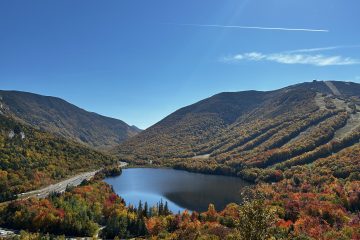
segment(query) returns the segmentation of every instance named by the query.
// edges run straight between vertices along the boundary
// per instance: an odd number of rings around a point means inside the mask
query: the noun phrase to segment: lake
[[[147,201],[150,207],[157,204],[161,199],[168,202],[170,210],[176,213],[185,209],[192,211],[206,211],[208,207],[209,203],[213,203],[217,210],[222,210],[228,204],[233,202],[238,203],[242,202],[240,192],[244,187],[250,184],[236,177],[232,177],[213,175],[208,175],[172,169],[138,168],[131,168],[129,169],[123,169],[122,174],[119,176],[105,179],[106,182],[112,185],[116,193],[124,199],[127,205],[131,204],[137,207],[140,200],[143,202]]]

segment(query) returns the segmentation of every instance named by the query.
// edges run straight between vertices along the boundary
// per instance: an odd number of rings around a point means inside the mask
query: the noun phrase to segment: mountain
[[[272,91],[257,91],[229,92],[221,93],[191,105],[178,110],[136,136],[124,142],[114,149],[115,154],[121,158],[133,163],[163,165],[200,172],[214,173],[240,176],[247,180],[254,181],[264,180],[271,181],[282,171],[293,166],[310,163],[322,157],[326,157],[347,147],[358,144],[360,133],[360,85],[355,83],[335,81],[315,81],[307,82]]]
[[[31,126],[37,129],[47,131],[66,138],[70,139],[97,149],[108,149],[135,135],[141,131],[137,127],[131,126],[120,120],[102,116],[98,114],[86,111],[71,104],[59,98],[44,96],[31,93],[15,91],[0,91],[0,110],[6,114],[23,123]]]
[[[103,182],[99,176],[74,188],[68,188],[64,193],[52,194],[45,199],[27,198],[0,204],[0,226],[34,232],[28,235],[41,237],[43,233],[81,237],[92,236],[102,228],[102,236],[109,238],[125,238],[132,237],[151,238],[194,239],[200,236],[204,239],[263,239],[265,234],[275,239],[360,239],[360,223],[359,219],[360,201],[360,97],[360,84],[330,81],[314,81],[267,92],[251,91],[232,93],[221,93],[177,111],[138,135],[122,143],[113,150],[119,158],[109,156],[78,143],[32,127],[13,117],[6,106],[2,105],[0,117],[0,201],[12,199],[15,194],[50,184],[79,172],[114,164],[121,158],[136,164],[152,164],[156,166],[167,166],[199,172],[233,175],[258,183],[241,190],[245,201],[240,205],[232,203],[219,213],[211,203],[207,211],[199,214],[194,211],[191,215],[186,211],[175,215],[167,212],[160,202],[158,211],[135,211],[133,206],[124,206],[125,201],[115,194],[109,186]],[[148,208],[140,202],[138,210]],[[183,192],[184,201],[188,201],[188,194]]]
[[[27,124],[24,124],[10,117],[0,114],[0,202],[13,198],[15,194],[35,189],[42,186],[46,186],[57,181],[74,175],[81,172],[98,169],[104,166],[116,164],[117,160],[112,157],[96,151],[79,143],[60,137],[58,137],[53,134],[35,129]]]

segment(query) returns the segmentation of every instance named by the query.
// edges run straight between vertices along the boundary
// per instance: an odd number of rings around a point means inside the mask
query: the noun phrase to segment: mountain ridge
[[[97,169],[109,165],[116,164],[117,160],[113,157],[72,140],[57,136],[49,132],[41,131],[32,127],[27,124],[23,124],[11,117],[0,114],[0,202],[16,198],[17,194],[48,185],[81,172]]]
[[[106,117],[96,113],[87,111],[72,104],[58,97],[45,96],[28,92],[16,91],[6,91],[0,90],[1,101],[1,110],[7,114],[22,122],[38,129],[54,133],[60,136],[71,139],[91,147],[98,149],[108,149],[118,144],[126,139],[135,135],[141,131],[138,128],[130,126],[123,121],[110,117]]]
[[[359,138],[359,116],[358,111],[360,104],[360,84],[350,82],[330,81],[340,94],[336,94],[324,81],[315,81],[302,83],[270,91],[260,91],[226,92],[218,94],[177,110],[141,133],[116,147],[113,152],[120,158],[136,164],[149,164],[162,165],[184,169],[192,171],[237,175],[252,181],[259,179],[260,172],[273,172],[272,165],[281,169],[305,162],[311,158],[306,154],[313,154],[311,162],[322,156],[329,155],[331,151],[338,151],[346,147],[354,145]],[[334,136],[341,136],[338,142],[334,142]],[[251,174],[257,177],[249,177]],[[350,122],[351,127],[347,127]]]

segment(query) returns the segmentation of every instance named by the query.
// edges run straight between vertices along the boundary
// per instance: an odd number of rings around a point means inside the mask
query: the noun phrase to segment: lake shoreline
[[[246,182],[250,185],[255,185],[258,183],[251,181],[250,181],[234,174],[229,174],[215,173],[196,171],[197,170],[192,171],[191,169],[183,168],[178,168],[170,166],[156,165],[151,164],[139,165],[131,165],[129,162],[127,166],[122,168],[123,169],[141,168],[158,169],[171,169],[175,170],[184,171],[191,173],[197,173],[206,175],[217,176],[233,177],[241,179],[241,180]]]
[[[161,200],[169,202],[169,206],[173,212],[182,211],[186,209],[199,212],[205,211],[210,203],[214,204],[219,209],[223,209],[227,204],[234,203],[240,204],[242,201],[241,193],[244,188],[253,185],[237,177],[191,172],[184,170],[180,170],[166,167],[161,168],[147,167],[143,166],[140,168],[128,165],[127,168],[124,168],[121,175],[117,177],[109,177],[102,180],[111,185],[114,189],[115,193],[121,197],[129,204],[136,206],[140,200],[143,202],[148,202],[150,206],[155,205]]]

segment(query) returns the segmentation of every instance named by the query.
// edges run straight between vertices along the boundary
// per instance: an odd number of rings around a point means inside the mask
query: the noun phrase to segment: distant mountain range
[[[157,229],[164,229],[164,219],[183,219],[182,223],[161,232],[162,236],[173,236],[180,239],[195,238],[205,233],[204,239],[218,237],[212,233],[219,233],[219,239],[224,239],[225,233],[231,235],[241,215],[253,220],[255,216],[266,217],[273,225],[274,234],[283,239],[322,239],[323,235],[331,239],[359,239],[360,165],[360,84],[334,81],[314,81],[299,84],[273,91],[250,91],[221,93],[176,111],[146,130],[142,131],[121,121],[90,113],[60,99],[22,92],[0,91],[0,225],[12,228],[59,234],[58,229],[65,231],[77,231],[79,222],[92,231],[105,222],[105,229],[116,229],[122,224],[123,216],[132,216],[133,210],[124,206],[111,190],[96,180],[81,184],[81,188],[69,189],[62,195],[55,194],[46,199],[38,200],[32,198],[9,202],[19,196],[28,197],[22,193],[45,186],[56,188],[68,186],[63,183],[54,184],[61,180],[82,172],[109,167],[118,166],[119,160],[139,165],[165,166],[197,172],[236,176],[253,183],[250,191],[243,191],[251,198],[253,194],[265,197],[266,201],[256,199],[257,203],[246,201],[244,205],[228,204],[224,211],[217,213],[213,205],[209,205],[208,211],[200,214],[165,215],[157,214],[141,224],[157,236]],[[85,230],[78,231],[79,236],[91,235]],[[183,201],[190,201],[185,191]],[[258,232],[259,226],[255,221],[256,226],[251,228]],[[115,213],[109,215],[107,209],[112,209]],[[107,215],[115,219],[106,220]],[[133,229],[131,223],[127,229]]]
[[[138,134],[141,130],[134,126],[130,126],[120,120],[102,116],[98,114],[86,111],[67,102],[59,98],[39,95],[31,93],[15,91],[0,91],[0,111],[20,122],[28,125],[37,129],[49,132],[59,136],[67,138],[97,149],[109,149],[117,145],[127,139]]]
[[[298,165],[310,163],[322,157],[327,157],[346,148],[358,144],[360,137],[360,84],[336,81],[318,81],[314,80],[272,91],[250,91],[221,93],[178,110],[144,131],[120,121],[83,110],[61,99],[16,91],[0,91],[0,112],[2,116],[19,124],[57,136],[70,142],[74,141],[97,150],[105,150],[117,158],[140,165],[149,164],[173,167],[192,171],[240,176],[251,181],[259,181],[269,177],[274,169],[283,170]]]
[[[315,81],[295,85],[273,91],[262,92],[258,91],[230,92],[221,93],[186,107],[180,109],[134,137],[124,142],[114,149],[114,153],[121,158],[134,163],[143,164],[149,163],[170,166],[194,171],[238,175],[250,180],[255,180],[259,178],[258,169],[280,169],[310,162],[357,143],[360,136],[360,115],[358,111],[360,104],[360,85],[355,83],[335,81],[319,81]]]

